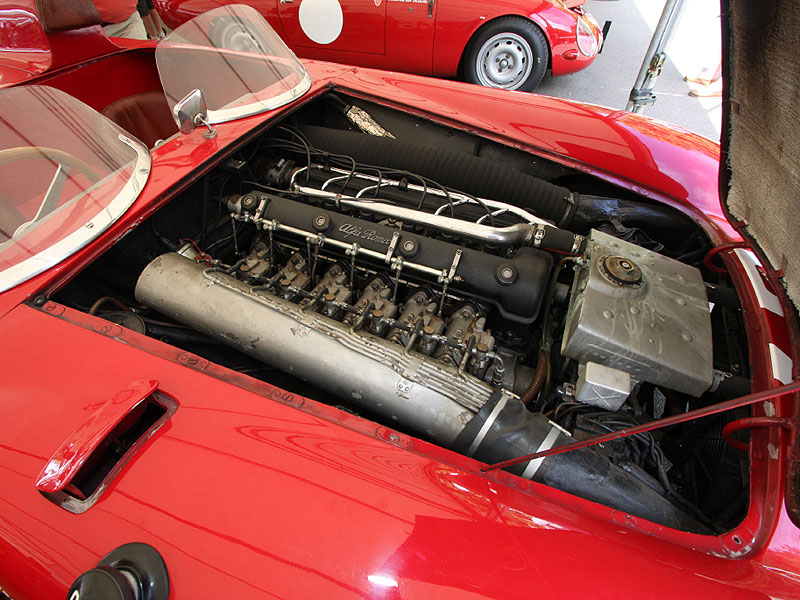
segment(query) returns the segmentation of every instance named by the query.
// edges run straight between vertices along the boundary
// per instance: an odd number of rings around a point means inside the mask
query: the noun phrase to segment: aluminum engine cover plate
[[[700,270],[596,230],[592,230],[588,246],[589,263],[578,268],[572,289],[561,353],[582,363],[590,361],[628,372],[634,381],[646,381],[698,397],[711,386],[713,378],[713,360],[710,313],[705,287]]]

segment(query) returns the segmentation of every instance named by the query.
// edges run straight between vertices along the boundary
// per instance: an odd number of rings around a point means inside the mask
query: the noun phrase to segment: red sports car
[[[460,79],[485,86],[532,92],[539,84],[548,68],[554,76],[573,73],[589,66],[596,57],[603,42],[603,35],[595,19],[582,8],[584,0],[289,0],[250,0],[243,3],[258,10],[293,51],[301,57],[424,75]],[[173,28],[203,12],[232,2],[228,0],[157,0],[157,6],[165,22]]]
[[[561,100],[296,58],[259,14],[247,6],[226,6],[200,15],[157,43],[107,39],[93,4],[83,0],[0,0],[0,490],[0,588],[15,600],[258,598],[710,598],[800,598],[798,399],[798,248],[795,86],[775,84],[791,76],[791,44],[764,44],[752,14],[780,40],[798,30],[797,10],[766,12],[755,2],[722,13],[737,42],[725,61],[727,121],[722,173],[718,143],[642,116]]]

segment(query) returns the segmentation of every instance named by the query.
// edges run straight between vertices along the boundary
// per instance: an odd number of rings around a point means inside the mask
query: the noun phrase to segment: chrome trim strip
[[[553,425],[547,435],[536,450],[536,452],[541,452],[552,448],[558,437],[561,432],[560,428]],[[548,457],[542,457],[530,461],[522,474],[522,478],[532,479],[544,461]]]
[[[223,123],[258,114],[269,111],[282,106],[298,98],[304,94],[310,89],[312,82],[311,76],[304,69],[304,78],[293,88],[280,95],[264,101],[259,101],[249,104],[232,108],[224,108],[216,110],[207,110],[207,119],[210,125]]]
[[[138,141],[119,134],[118,139],[133,149],[137,155],[131,177],[110,203],[98,214],[81,227],[50,247],[0,273],[0,292],[8,290],[54,266],[84,247],[98,237],[130,207],[139,195],[147,181],[151,167],[151,158],[147,149]]]
[[[598,36],[594,33],[592,25],[583,19],[585,18],[581,15],[577,18],[575,34],[576,36],[576,45],[581,55],[588,57],[594,56],[597,54],[602,42],[602,36]],[[593,37],[595,38],[596,44],[594,52],[587,53],[581,46],[579,39],[580,39],[580,32],[581,26]]]

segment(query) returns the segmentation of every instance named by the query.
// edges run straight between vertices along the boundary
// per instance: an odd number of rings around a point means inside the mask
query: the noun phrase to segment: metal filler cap
[[[622,285],[639,285],[642,281],[642,272],[638,265],[630,259],[622,256],[610,256],[605,258],[603,262],[604,272],[612,283],[616,283]]]

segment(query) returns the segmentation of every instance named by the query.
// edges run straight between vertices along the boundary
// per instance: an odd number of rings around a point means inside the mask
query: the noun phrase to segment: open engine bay
[[[331,94],[311,103],[235,151],[203,179],[172,200],[58,293],[61,301],[265,381],[489,463],[508,459],[715,403],[749,391],[746,339],[736,295],[725,276],[701,270],[710,245],[701,228],[679,212],[552,162],[374,105]],[[517,465],[511,472],[675,529],[715,534],[736,524],[747,510],[747,456],[726,445],[720,431],[737,412]]]

